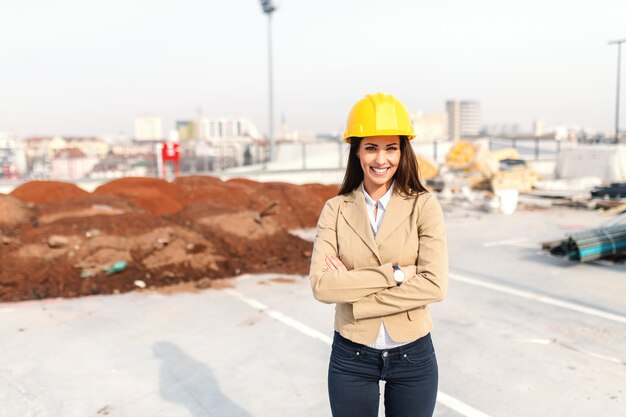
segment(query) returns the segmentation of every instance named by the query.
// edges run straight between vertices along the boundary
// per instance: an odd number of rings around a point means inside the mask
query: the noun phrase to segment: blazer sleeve
[[[391,263],[373,267],[359,268],[347,271],[329,271],[325,259],[328,254],[338,256],[336,227],[339,207],[342,202],[338,199],[331,199],[325,205],[318,221],[317,230],[313,248],[310,272],[310,281],[314,297],[319,301],[326,303],[351,303],[389,287],[396,285],[393,275],[393,268]]]
[[[358,301],[353,303],[353,312],[356,319],[385,316],[414,309],[443,299],[447,290],[448,274],[448,259],[443,212],[435,197],[428,193],[418,218],[419,250],[417,260],[417,275],[404,281],[400,286],[394,286],[367,296]]]

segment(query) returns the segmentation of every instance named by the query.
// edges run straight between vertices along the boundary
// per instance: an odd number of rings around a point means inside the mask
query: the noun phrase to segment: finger
[[[347,271],[347,269],[344,263],[338,258],[336,258],[336,267],[340,270]]]
[[[327,255],[325,260],[327,264],[327,265],[331,271],[333,271],[338,270],[332,261],[331,257]]]

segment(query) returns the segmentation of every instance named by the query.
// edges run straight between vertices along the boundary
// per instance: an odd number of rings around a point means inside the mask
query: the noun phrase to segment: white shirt
[[[362,183],[362,190],[364,195],[371,227],[374,236],[375,236],[382,222],[388,204],[391,198],[395,184],[392,184],[388,191],[377,201],[374,201],[366,191]],[[398,347],[409,343],[411,342],[395,342],[387,332],[382,321],[381,322],[379,333],[373,344],[368,345],[369,347],[383,350]],[[377,212],[375,215],[375,209],[377,206]]]

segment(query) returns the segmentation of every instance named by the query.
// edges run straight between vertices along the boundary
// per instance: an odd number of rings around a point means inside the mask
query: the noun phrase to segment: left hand
[[[325,261],[328,266],[330,271],[346,271],[348,270],[341,260],[337,257],[333,255],[326,255]]]

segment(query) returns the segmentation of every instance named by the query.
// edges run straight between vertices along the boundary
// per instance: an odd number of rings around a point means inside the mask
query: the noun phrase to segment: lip
[[[370,171],[376,176],[384,176],[388,173],[390,169],[389,167],[381,168],[374,167],[370,167]],[[380,170],[382,171],[377,171]]]

